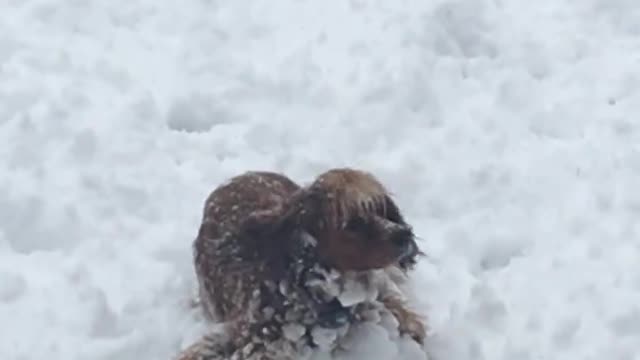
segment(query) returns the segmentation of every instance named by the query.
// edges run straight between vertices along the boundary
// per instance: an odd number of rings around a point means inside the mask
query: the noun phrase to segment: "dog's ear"
[[[307,230],[315,224],[322,216],[321,212],[322,196],[314,189],[303,188],[294,193],[284,207],[282,212],[277,221],[277,229],[303,229]]]
[[[241,227],[245,233],[253,235],[260,234],[268,234],[274,232],[281,220],[284,213],[284,209],[281,205],[272,209],[255,211],[248,216],[242,223]]]
[[[279,232],[304,227],[311,221],[320,215],[320,196],[316,190],[306,189],[300,189],[284,202],[271,209],[255,211],[248,216],[243,222],[241,227],[245,233],[253,235],[273,235]]]

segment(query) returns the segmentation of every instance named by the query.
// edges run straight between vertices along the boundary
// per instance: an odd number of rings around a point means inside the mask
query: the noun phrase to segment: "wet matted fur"
[[[420,254],[413,232],[385,187],[371,173],[349,168],[338,168],[320,174],[309,186],[301,187],[283,174],[265,171],[252,171],[236,176],[214,190],[206,200],[200,229],[193,245],[195,270],[199,284],[200,302],[208,319],[226,324],[224,334],[209,334],[181,353],[180,360],[254,359],[259,360],[287,359],[288,354],[294,359],[301,357],[303,352],[314,346],[313,328],[337,328],[358,319],[358,304],[346,306],[339,301],[338,292],[329,290],[354,279],[372,279],[375,273],[395,271],[405,275],[411,270]],[[386,276],[387,284],[376,285],[376,299],[398,319],[400,333],[409,335],[421,344],[426,334],[422,317],[411,310],[393,282],[398,282],[397,277]]]

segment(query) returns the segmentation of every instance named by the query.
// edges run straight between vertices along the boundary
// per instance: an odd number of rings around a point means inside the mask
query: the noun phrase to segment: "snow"
[[[429,319],[428,353],[433,360],[530,359],[640,359],[640,289],[638,232],[640,155],[637,145],[640,137],[640,8],[631,0],[538,1],[456,0],[345,1],[143,0],[96,2],[84,0],[3,0],[0,10],[0,359],[168,359],[205,332],[202,318],[190,305],[195,285],[190,246],[199,224],[204,198],[215,186],[248,169],[278,170],[303,183],[330,167],[349,165],[373,171],[394,194],[428,255],[411,278],[410,296]],[[381,326],[367,326],[352,338],[352,358],[422,358],[413,343],[390,334]]]

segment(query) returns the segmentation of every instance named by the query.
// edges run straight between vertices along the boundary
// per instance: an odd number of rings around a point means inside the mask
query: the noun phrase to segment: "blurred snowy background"
[[[195,286],[190,247],[199,223],[204,197],[220,182],[247,169],[281,170],[302,184],[329,167],[349,165],[375,172],[393,192],[432,260],[421,263],[413,280],[418,306],[428,315],[431,335],[427,348],[433,360],[597,359],[640,360],[640,191],[640,7],[634,0],[392,0],[230,0],[64,0],[0,0],[0,360],[112,360],[168,359],[202,332],[202,322],[187,305]]]

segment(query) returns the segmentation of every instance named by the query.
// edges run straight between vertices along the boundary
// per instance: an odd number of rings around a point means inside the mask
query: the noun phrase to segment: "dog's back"
[[[202,222],[194,246],[194,253],[196,273],[200,284],[200,299],[207,317],[225,321],[229,320],[235,312],[243,311],[247,300],[246,296],[252,292],[242,289],[254,285],[256,269],[246,268],[247,264],[243,251],[252,244],[242,243],[249,238],[242,236],[243,226],[249,216],[280,207],[299,186],[288,178],[278,173],[253,171],[232,178],[226,183],[215,189],[208,197],[205,203]]]

